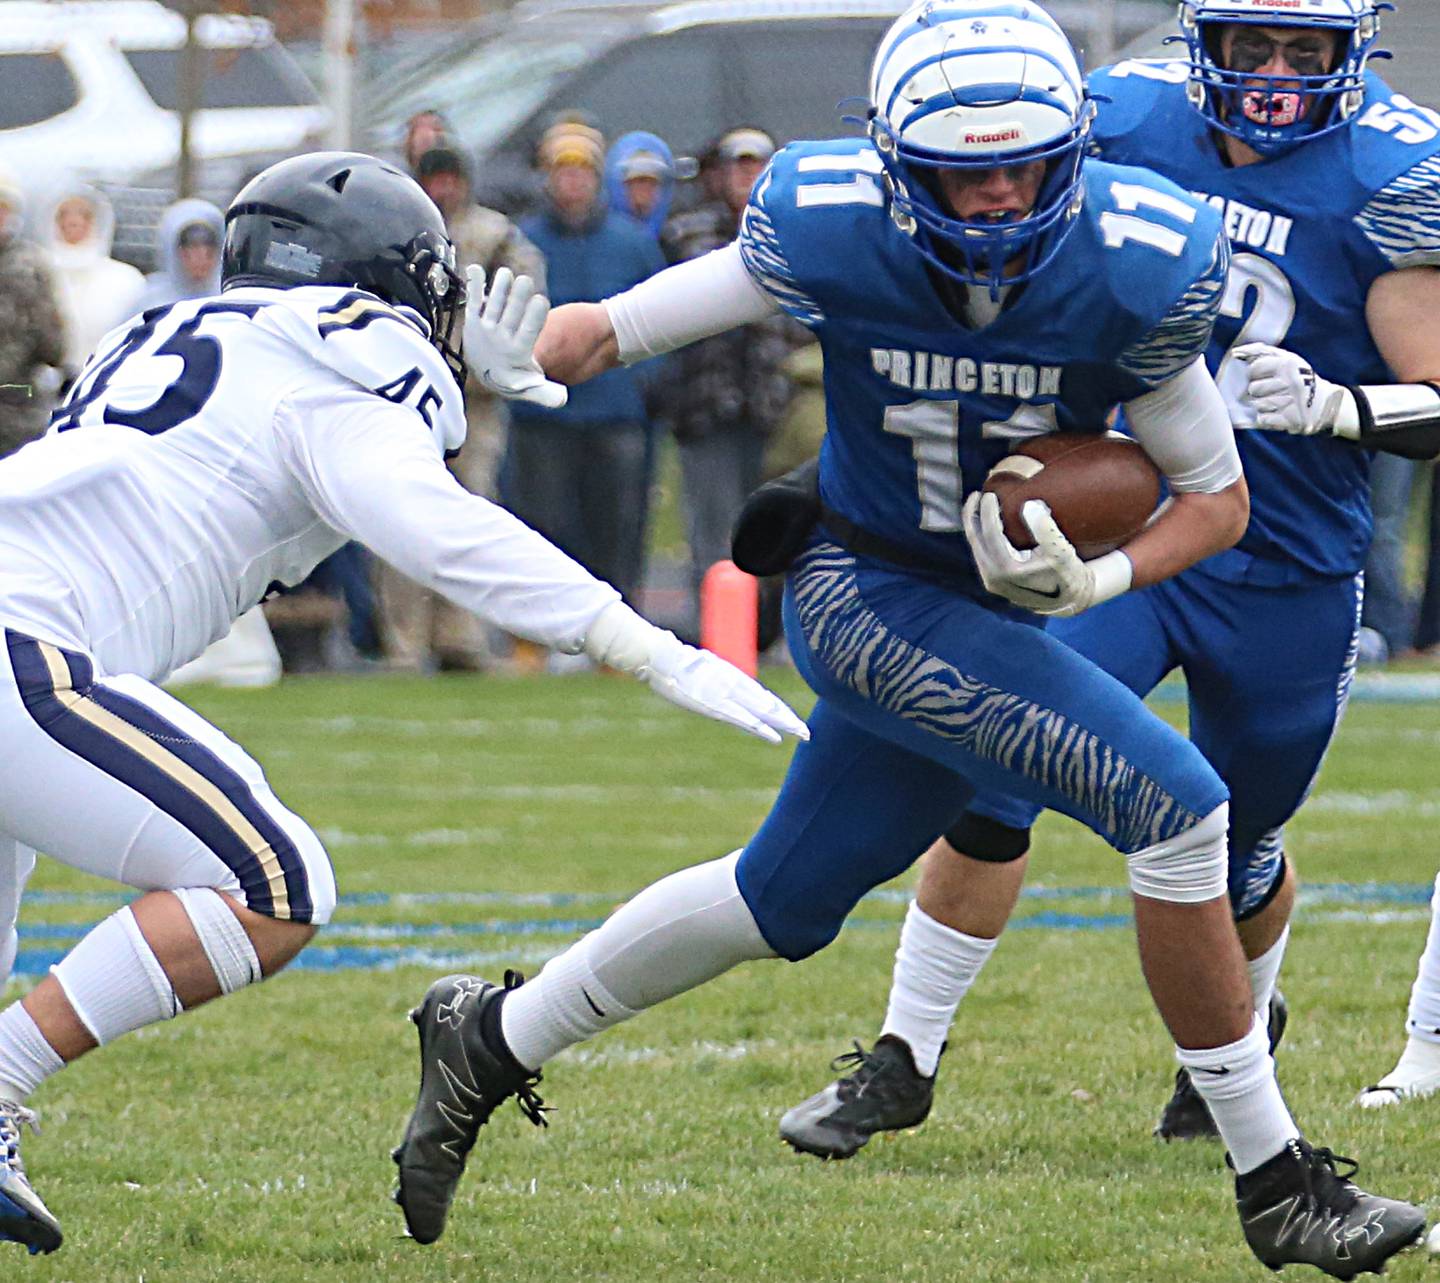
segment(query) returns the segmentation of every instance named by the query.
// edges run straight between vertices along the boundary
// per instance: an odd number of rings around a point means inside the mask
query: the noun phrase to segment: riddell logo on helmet
[[[1302,7],[1303,0],[1252,0],[1257,7],[1270,8],[1298,8]]]
[[[991,144],[1004,142],[1017,141],[1023,139],[1023,132],[1017,125],[985,131],[966,131],[962,137],[963,143],[968,145],[979,144]]]

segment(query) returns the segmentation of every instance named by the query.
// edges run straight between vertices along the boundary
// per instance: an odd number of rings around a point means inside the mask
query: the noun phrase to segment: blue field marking
[[[604,918],[586,916],[499,918],[451,922],[381,922],[353,919],[344,911],[313,946],[302,953],[290,969],[303,971],[384,970],[415,966],[438,970],[472,969],[499,962],[528,965],[544,961],[577,936],[600,925]],[[1332,883],[1310,885],[1301,890],[1302,905],[1318,919],[1332,921],[1362,920],[1372,924],[1423,921],[1433,889],[1430,883]],[[1023,890],[1021,899],[1038,906],[1013,920],[1010,930],[1090,931],[1130,929],[1129,892],[1119,887],[1034,887]],[[387,894],[377,892],[341,897],[342,910],[448,905],[469,906],[563,907],[597,903],[612,905],[625,898],[624,893],[548,893],[544,894],[466,893]],[[25,923],[17,930],[23,943],[13,972],[17,977],[41,977],[93,926],[94,922]],[[125,902],[128,896],[108,893],[38,892],[26,897],[26,903],[102,908]],[[895,931],[896,917],[859,914],[847,922],[847,929]],[[868,903],[894,905],[908,902],[911,892],[886,887],[866,897]],[[1075,912],[1039,905],[1078,902],[1102,906],[1126,904],[1126,911]],[[478,951],[465,943],[490,942],[490,948]]]
[[[338,901],[340,910],[365,907],[398,908],[433,905],[556,908],[596,904],[616,906],[634,895],[634,891],[514,893],[506,892],[360,893],[342,894]],[[1356,904],[1428,902],[1434,890],[1431,883],[1340,882],[1305,884],[1299,893],[1302,903],[1352,903]],[[36,890],[25,892],[24,903],[28,905],[118,907],[135,899],[135,892],[69,892]],[[1049,887],[1040,884],[1022,889],[1021,900],[1128,900],[1130,892],[1122,886]],[[881,888],[866,895],[865,902],[908,903],[914,892],[898,888]],[[340,925],[346,924],[342,911]]]

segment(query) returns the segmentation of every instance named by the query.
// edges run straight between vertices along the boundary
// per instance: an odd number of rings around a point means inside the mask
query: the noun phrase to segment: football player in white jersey
[[[18,1149],[28,1098],[46,1079],[89,1050],[268,976],[287,964],[331,915],[336,895],[329,859],[311,827],[280,803],[250,755],[154,684],[200,652],[276,585],[294,584],[346,540],[357,539],[411,577],[513,633],[633,673],[667,699],[772,741],[807,731],[785,704],[729,665],[646,623],[604,584],[504,510],[461,489],[443,465],[465,436],[457,330],[483,324],[466,300],[440,213],[410,177],[368,156],[325,152],[284,161],[254,179],[226,213],[222,296],[150,310],[108,335],[53,418],[50,434],[0,464],[0,981],[15,963],[17,905],[36,850],[141,891],[138,899],[97,926],[22,1000],[0,1013],[0,1236],[46,1253],[61,1245],[61,1227],[28,1182]],[[510,295],[512,325],[537,334],[549,305],[521,288]]]

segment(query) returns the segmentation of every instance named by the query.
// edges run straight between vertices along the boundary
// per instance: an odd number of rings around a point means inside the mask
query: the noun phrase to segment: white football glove
[[[780,743],[783,734],[807,741],[810,733],[804,722],[777,696],[718,656],[683,643],[670,632],[652,625],[623,603],[614,602],[600,613],[585,637],[584,650],[594,661],[634,674],[661,697],[685,709],[734,725],[750,734],[773,743]]]
[[[487,292],[485,270],[476,264],[467,268],[467,296],[463,338],[463,355],[472,374],[489,391],[506,398],[524,400],[550,408],[563,407],[569,395],[566,386],[548,379],[534,357],[534,348],[549,311],[549,299],[536,291],[534,281],[526,276],[515,277],[508,267],[498,268]]]
[[[1005,536],[998,497],[992,493],[979,492],[971,494],[962,511],[962,524],[984,586],[990,592],[1035,613],[1050,616],[1072,616],[1128,590],[1134,570],[1127,556],[1119,549],[1088,562],[1083,560],[1056,524],[1047,505],[1038,499],[1025,502],[1020,515],[1038,544],[1034,550],[1017,550]]]
[[[1267,344],[1251,343],[1236,348],[1233,354],[1245,367],[1248,382],[1240,400],[1253,411],[1256,428],[1299,435],[1352,435],[1343,430],[1343,424],[1353,419],[1358,427],[1358,416],[1353,395],[1347,388],[1331,383],[1317,375],[1308,363],[1293,353]]]

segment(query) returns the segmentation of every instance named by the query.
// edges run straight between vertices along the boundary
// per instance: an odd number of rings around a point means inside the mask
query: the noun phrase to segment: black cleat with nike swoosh
[[[410,1236],[423,1245],[435,1242],[443,1233],[450,1204],[479,1130],[503,1101],[515,1095],[522,1113],[536,1126],[546,1126],[543,1101],[532,1089],[542,1076],[519,1065],[504,1046],[499,1031],[499,1008],[506,994],[523,983],[523,975],[507,970],[503,987],[472,976],[450,975],[432,984],[420,1005],[409,1015],[420,1033],[421,1075],[418,1097],[400,1145],[391,1154],[399,1170],[399,1184],[394,1196],[402,1210]]]
[[[1192,1082],[1189,1071],[1182,1067],[1176,1071],[1174,1090],[1154,1129],[1154,1135],[1166,1140],[1219,1139],[1219,1133],[1208,1107]],[[1272,1054],[1283,1037],[1288,1020],[1288,1007],[1282,994],[1277,990],[1271,997],[1268,1025],[1269,1043]]]
[[[1361,1190],[1349,1179],[1358,1167],[1350,1160],[1296,1138],[1271,1160],[1236,1180],[1237,1205],[1247,1244],[1262,1263],[1275,1271],[1291,1263],[1311,1265],[1338,1279],[1348,1280],[1363,1272],[1381,1273],[1390,1257],[1419,1241],[1424,1232],[1426,1218],[1423,1209],[1406,1202],[1379,1197]]]
[[[928,1116],[933,1100],[935,1077],[920,1075],[908,1044],[893,1035],[882,1035],[868,1053],[857,1041],[853,1051],[836,1058],[831,1068],[853,1067],[849,1073],[786,1112],[780,1123],[781,1138],[794,1149],[825,1159],[843,1159],[855,1155],[877,1132],[903,1130],[920,1125]]]

